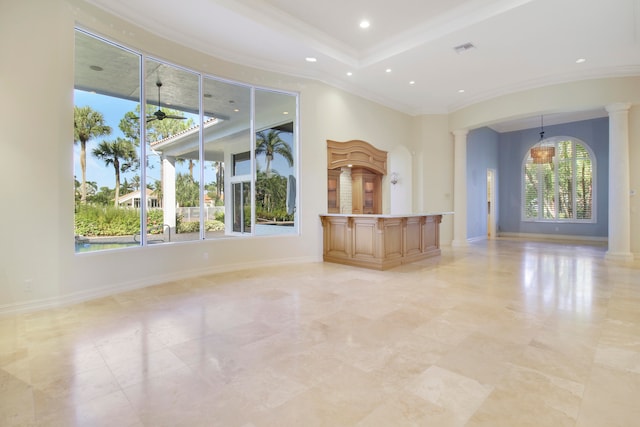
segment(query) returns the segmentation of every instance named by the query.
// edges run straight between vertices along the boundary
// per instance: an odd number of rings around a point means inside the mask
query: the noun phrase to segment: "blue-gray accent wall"
[[[487,169],[493,169],[497,171],[497,189],[501,181],[499,169],[498,154],[500,134],[492,129],[486,127],[470,131],[467,137],[467,238],[487,237],[487,225],[488,208],[487,201]],[[500,193],[496,192],[496,203],[499,207]]]
[[[527,152],[540,138],[538,128],[503,133],[499,133],[487,128],[476,129],[470,132],[467,139],[467,238],[473,238],[487,235],[486,169],[497,169],[497,178],[498,232],[509,233],[551,234],[586,237],[608,237],[608,227],[609,121],[607,117],[545,127],[545,138],[563,136],[576,138],[588,145],[595,156],[596,176],[595,203],[596,223],[538,222],[522,221],[521,208],[522,178],[522,162]]]

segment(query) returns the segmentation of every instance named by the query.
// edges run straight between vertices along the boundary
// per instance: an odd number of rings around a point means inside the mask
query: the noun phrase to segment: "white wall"
[[[631,219],[631,250],[634,254],[636,259],[640,259],[640,163],[640,96],[635,99],[635,106],[631,108],[629,115],[629,135],[630,167],[630,188],[633,194],[630,201]],[[640,88],[640,80],[636,84],[636,89]]]
[[[425,115],[414,119],[413,128],[414,135],[413,144],[409,149],[412,150],[414,171],[414,199],[413,204],[415,212],[453,212],[453,139],[449,129],[448,115]],[[444,215],[440,230],[441,244],[446,245],[450,244],[453,238],[453,215]]]
[[[450,114],[449,119],[451,130],[462,129],[470,130],[511,119],[534,116],[543,113],[565,112],[572,111],[591,111],[597,109],[603,109],[607,105],[619,102],[632,102],[637,105],[640,101],[640,76],[585,80],[549,86],[513,93],[475,104]]]
[[[390,211],[391,214],[404,214],[413,212],[412,203],[413,162],[411,153],[405,145],[397,144],[388,154],[388,172],[383,185],[389,189]],[[396,174],[397,178],[396,185],[390,182],[392,174]]]
[[[300,261],[322,261],[322,231],[318,214],[326,212],[326,140],[363,139],[383,150],[391,150],[396,142],[409,140],[411,117],[317,82],[252,69],[228,63],[158,38],[78,0],[20,1],[3,3],[0,15],[1,91],[3,98],[0,117],[2,151],[6,160],[0,171],[3,200],[0,219],[3,228],[0,258],[0,314],[83,300],[124,290],[205,273]],[[187,242],[78,255],[74,254],[73,209],[73,98],[74,28],[76,24],[123,44],[202,72],[248,83],[300,93],[300,236],[264,237]]]
[[[315,118],[304,114],[302,119],[303,127],[311,120],[317,120],[318,126],[317,130],[322,139],[316,142],[323,145],[326,151],[326,139],[342,142],[356,139],[365,141],[378,149],[390,152],[399,144],[412,142],[411,128],[412,118],[406,115],[328,86],[324,86],[322,91],[313,94],[313,101],[317,110]],[[383,213],[391,213],[390,199],[390,187],[387,176],[383,181],[382,189]],[[327,168],[326,160],[322,166]],[[326,154],[322,157],[326,159]],[[309,130],[305,128],[305,132]]]
[[[0,8],[0,91],[2,98],[0,105],[0,147],[4,161],[0,171],[0,222],[2,229],[0,248],[0,308],[38,298],[54,297],[67,292],[67,282],[74,245],[72,234],[65,238],[62,232],[73,230],[73,194],[68,190],[73,181],[72,173],[73,113],[72,107],[73,85],[73,36],[73,18],[67,5],[57,1],[47,2],[28,1],[20,2],[3,2]]]

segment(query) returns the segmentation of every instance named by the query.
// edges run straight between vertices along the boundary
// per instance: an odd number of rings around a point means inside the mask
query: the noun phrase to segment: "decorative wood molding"
[[[328,164],[328,169],[334,169],[348,166],[365,168],[383,176],[387,174],[387,152],[376,148],[364,141],[360,140],[354,140],[343,142],[327,140]]]

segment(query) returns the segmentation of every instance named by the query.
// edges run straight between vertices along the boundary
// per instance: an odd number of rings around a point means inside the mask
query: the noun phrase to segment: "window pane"
[[[256,158],[256,187],[255,191],[256,219],[256,234],[264,235],[269,234],[283,234],[296,232],[296,214],[297,194],[295,161],[296,157],[295,130],[295,122],[297,103],[294,95],[262,90],[256,90],[255,94],[256,126],[255,152]]]
[[[232,172],[233,176],[237,176],[248,175],[251,173],[251,155],[249,151],[246,152],[233,154],[232,159]]]
[[[208,78],[204,78],[203,82],[204,130],[205,180],[205,199],[208,205],[205,226],[205,238],[213,238],[222,236],[229,232],[230,228],[225,225],[225,219],[233,216],[226,211],[232,208],[231,199],[226,198],[225,178],[231,171],[225,162],[225,154],[241,141],[241,145],[247,147],[250,141],[251,91],[248,87]]]
[[[203,78],[204,133],[205,179],[205,199],[208,205],[206,210],[205,233],[206,238],[215,238],[236,232],[242,232],[243,228],[238,226],[235,232],[233,227],[236,212],[239,217],[244,217],[243,203],[244,199],[239,198],[237,210],[233,198],[234,183],[250,180],[251,166],[251,87],[210,78]],[[249,200],[248,208],[252,207]],[[238,209],[243,210],[241,214]]]
[[[525,219],[539,219],[539,203],[538,188],[539,186],[537,165],[528,162],[525,166],[525,178],[524,201],[525,205],[524,207]]]
[[[543,210],[542,209],[543,219],[547,220],[556,219],[555,186],[555,178],[553,163],[537,164],[542,181],[542,190]]]
[[[588,151],[580,144],[576,144],[576,219],[592,219],[592,163]]]
[[[225,234],[250,233],[254,230],[256,180],[260,183],[260,220],[267,226],[261,234],[279,234],[296,230],[296,167],[297,145],[295,132],[297,119],[297,96],[209,78],[201,78],[200,74],[148,58],[78,31],[76,47],[76,99],[78,103],[93,96],[108,107],[103,116],[96,115],[96,122],[103,130],[86,139],[76,138],[75,166],[77,203],[76,233],[78,241],[90,245],[89,237],[128,238],[128,244],[152,243],[215,237]],[[268,153],[262,153],[256,170],[256,133],[264,131],[278,137],[271,140]],[[118,217],[114,227],[104,225],[105,220]],[[142,224],[146,224],[147,236],[140,236]],[[95,156],[93,163],[85,158],[89,152]],[[239,215],[241,220],[233,230],[234,220]],[[105,181],[104,172],[110,173],[111,180]],[[144,72],[144,81],[140,81],[141,64]],[[146,99],[142,103],[140,94],[143,88]],[[239,197],[234,200],[232,191],[237,189]],[[139,139],[145,127],[144,143]],[[225,193],[233,197],[226,204]],[[142,211],[147,214],[141,223]],[[110,134],[114,140],[105,141]]]
[[[571,159],[558,162],[558,219],[569,219],[573,218],[573,189],[574,191],[572,168],[572,160]]]
[[[572,141],[569,140],[565,141],[561,141],[557,142],[556,148],[556,152],[559,160],[565,160],[573,158],[573,145]]]
[[[129,51],[80,31],[75,32],[74,119],[74,166],[76,201],[75,206],[75,224],[76,252],[81,252],[140,245],[140,169],[139,114],[140,108],[139,83],[140,56]]]
[[[593,203],[593,167],[591,157],[586,147],[571,140],[554,141],[545,141],[535,146],[554,147],[555,153],[552,163],[548,163],[545,159],[535,164],[530,152],[527,153],[523,179],[523,218],[529,220],[586,220],[593,219],[592,207]]]
[[[200,172],[201,164],[199,154],[199,75],[153,60],[146,60],[145,65],[146,115],[147,167],[146,171],[148,195],[147,230],[149,243],[158,243],[199,239],[200,219]],[[159,207],[153,208],[155,202]]]

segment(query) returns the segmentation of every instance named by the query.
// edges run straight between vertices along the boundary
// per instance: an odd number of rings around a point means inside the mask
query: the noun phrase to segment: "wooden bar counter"
[[[323,257],[324,261],[375,269],[384,270],[404,264],[440,255],[439,228],[443,215],[451,212],[446,213],[395,215],[337,214],[326,214],[320,215],[323,227]]]

